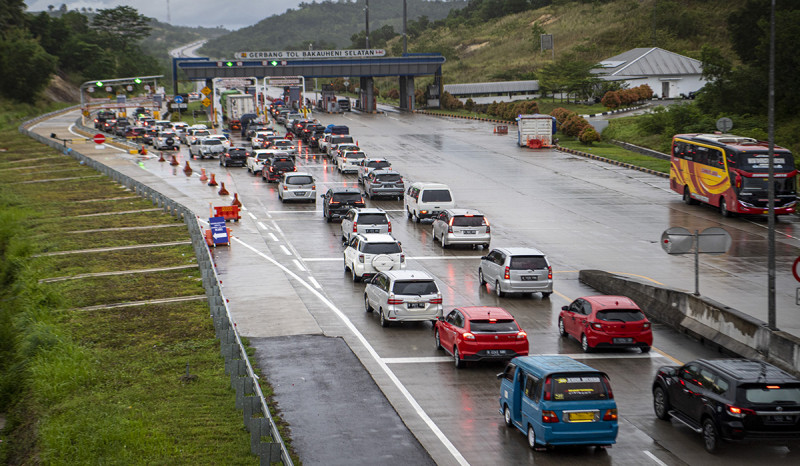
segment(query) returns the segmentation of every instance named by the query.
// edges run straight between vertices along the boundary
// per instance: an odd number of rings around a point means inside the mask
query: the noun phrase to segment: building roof
[[[701,61],[659,48],[655,47],[652,48],[636,48],[602,61],[599,68],[592,69],[592,73],[608,76],[631,76],[636,77],[640,76],[691,75],[700,75],[702,71],[702,65]]]
[[[539,90],[539,84],[537,80],[529,80],[525,81],[517,81],[495,82],[475,83],[453,84],[444,85],[444,90],[452,95],[461,95],[482,94],[497,93],[520,92],[534,92]]]

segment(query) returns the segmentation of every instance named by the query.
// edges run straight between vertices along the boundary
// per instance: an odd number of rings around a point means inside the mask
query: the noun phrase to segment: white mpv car
[[[351,237],[344,251],[344,268],[351,271],[354,282],[373,276],[377,273],[392,270],[400,270],[406,268],[405,257],[400,243],[389,234],[356,234]]]

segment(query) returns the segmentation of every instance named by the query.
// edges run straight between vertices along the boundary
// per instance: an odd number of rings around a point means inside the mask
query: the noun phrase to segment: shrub
[[[476,103],[470,98],[468,98],[465,103],[464,106],[464,107],[466,110],[471,112],[474,111]]]
[[[601,98],[601,104],[607,108],[614,109],[618,108],[621,104],[621,99],[619,93],[621,91],[609,91]]]
[[[580,133],[585,127],[590,126],[588,122],[582,117],[576,114],[572,114],[561,126],[561,131],[567,136],[577,137]]]
[[[580,142],[587,145],[591,145],[593,142],[597,142],[601,140],[600,134],[590,125],[581,130],[578,136]]]
[[[457,98],[451,95],[449,92],[445,91],[441,97],[440,104],[441,108],[452,110],[460,109],[464,107],[464,104]]]
[[[556,118],[558,124],[561,125],[567,119],[575,113],[573,112],[561,107],[553,109],[550,113],[550,115]]]
[[[395,100],[398,100],[400,96],[399,91],[397,88],[392,88],[387,91],[386,96],[387,98]]]

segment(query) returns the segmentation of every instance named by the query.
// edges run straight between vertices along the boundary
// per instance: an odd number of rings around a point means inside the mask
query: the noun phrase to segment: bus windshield
[[[767,152],[760,153],[754,153],[749,152],[745,153],[738,153],[733,167],[750,172],[764,172],[768,171],[769,159]],[[794,162],[793,157],[790,153],[780,152],[776,152],[774,156],[774,168],[776,172],[783,173],[794,171]]]

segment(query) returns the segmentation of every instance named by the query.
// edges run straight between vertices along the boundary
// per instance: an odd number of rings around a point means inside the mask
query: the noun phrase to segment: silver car
[[[435,216],[432,225],[434,241],[439,240],[443,249],[453,244],[481,245],[487,250],[491,239],[491,229],[488,221],[481,212],[471,209],[447,209]]]
[[[278,186],[278,196],[281,202],[292,201],[308,201],[314,203],[316,202],[316,192],[315,179],[310,173],[302,172],[286,172],[281,175]]]
[[[389,169],[373,169],[366,177],[364,183],[364,190],[367,198],[384,197],[395,197],[399,200],[403,197],[405,188],[404,182],[402,176],[398,173]]]
[[[482,257],[478,271],[479,281],[482,286],[488,283],[493,286],[497,295],[501,297],[509,292],[518,293],[529,293],[540,292],[545,298],[551,295],[553,291],[552,269],[545,254],[534,248],[516,247],[514,248],[495,248],[488,254]]]
[[[358,176],[358,183],[363,184],[366,178],[370,171],[377,169],[385,169],[391,167],[391,164],[387,159],[383,158],[367,158],[360,161]]]
[[[442,315],[442,295],[433,277],[426,272],[415,270],[394,270],[377,273],[366,285],[364,299],[366,313],[375,310],[379,313],[381,327],[386,327],[390,322],[399,321],[427,321],[436,322]]]
[[[344,241],[348,241],[352,236],[358,233],[365,234],[376,234],[380,233],[387,234],[391,234],[392,230],[391,222],[383,209],[375,208],[351,208],[342,219],[341,226],[342,237]]]

